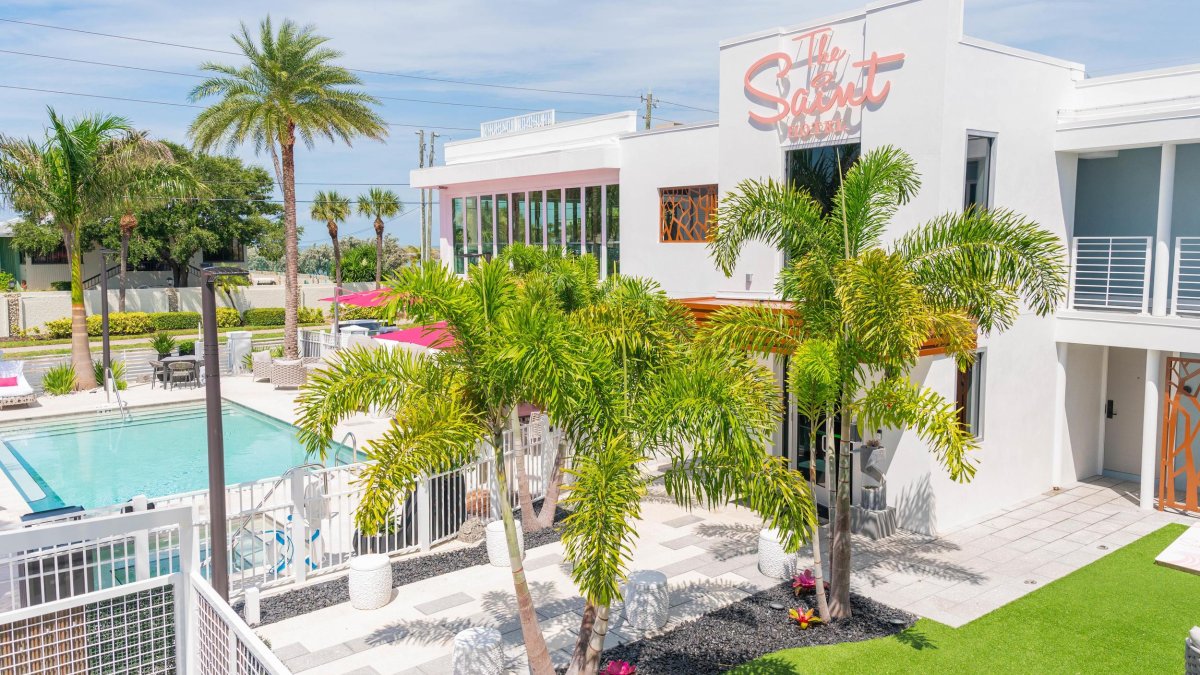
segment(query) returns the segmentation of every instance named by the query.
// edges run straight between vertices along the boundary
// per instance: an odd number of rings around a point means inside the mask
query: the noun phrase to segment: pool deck
[[[276,390],[269,383],[252,381],[249,375],[221,377],[222,397],[226,399],[288,423],[294,423],[296,418],[295,407],[296,390]],[[0,425],[30,421],[67,415],[92,414],[116,414],[106,402],[102,389],[63,396],[39,396],[37,403],[29,406],[0,409]],[[134,416],[139,408],[202,401],[205,395],[204,387],[165,390],[159,387],[151,389],[149,384],[132,384],[120,394]],[[20,517],[31,510],[15,487],[4,474],[0,473],[0,530],[20,527]],[[353,432],[360,447],[369,439],[377,436],[387,429],[387,420],[358,415],[345,421],[335,429],[335,438],[341,438],[346,432]],[[167,495],[147,495],[151,497],[161,497]]]

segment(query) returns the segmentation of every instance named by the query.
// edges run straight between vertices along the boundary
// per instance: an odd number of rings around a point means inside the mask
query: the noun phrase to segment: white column
[[[1105,457],[1105,444],[1107,417],[1106,412],[1108,399],[1107,394],[1109,359],[1110,346],[1103,346],[1101,354],[1099,392],[1099,420],[1097,434],[1096,463],[1096,475],[1103,475]]]
[[[1154,495],[1156,462],[1158,456],[1158,425],[1160,413],[1162,366],[1162,352],[1158,350],[1146,350],[1146,363],[1144,377],[1144,399],[1139,504],[1142,509],[1153,509],[1155,501]]]
[[[1065,446],[1064,440],[1066,425],[1066,371],[1068,359],[1068,343],[1059,342],[1057,346],[1057,361],[1055,370],[1054,391],[1054,398],[1052,408],[1054,416],[1052,428],[1052,487],[1057,488],[1063,486],[1063,470]]]
[[[1176,158],[1176,146],[1172,144],[1163,144],[1161,153],[1159,187],[1156,230],[1153,265],[1152,304],[1152,315],[1163,316],[1167,313],[1168,295],[1170,283],[1171,244],[1174,186]]]

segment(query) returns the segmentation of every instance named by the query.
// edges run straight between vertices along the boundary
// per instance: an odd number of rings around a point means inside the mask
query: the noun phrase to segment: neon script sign
[[[749,120],[756,125],[768,126],[786,122],[788,141],[802,141],[850,133],[852,113],[866,106],[879,105],[887,98],[892,85],[879,74],[889,66],[903,62],[905,53],[880,56],[876,51],[858,60],[851,60],[848,50],[832,45],[833,29],[827,27],[807,32],[794,38],[798,45],[795,59],[787,52],[774,52],[755,61],[744,74],[744,86],[747,97],[770,111],[748,110]],[[777,70],[775,77],[791,83],[790,76],[793,70],[807,68],[807,81],[788,95],[787,90],[776,93],[765,91],[755,86],[752,81],[757,74],[773,68]]]

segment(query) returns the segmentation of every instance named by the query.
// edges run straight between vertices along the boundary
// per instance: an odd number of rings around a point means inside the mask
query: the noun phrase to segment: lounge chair
[[[252,381],[271,380],[273,364],[273,359],[268,351],[254,351],[251,359],[252,367]]]
[[[291,388],[297,388],[303,385],[307,378],[307,370],[302,360],[284,360],[280,359],[273,362],[271,369],[271,382],[276,389],[284,387]]]
[[[0,408],[15,405],[29,405],[36,402],[36,394],[23,375],[23,361],[0,362]]]

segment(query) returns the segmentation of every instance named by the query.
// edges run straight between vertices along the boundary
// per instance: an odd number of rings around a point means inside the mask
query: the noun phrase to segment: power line
[[[703,112],[715,114],[719,114],[718,111],[703,108],[657,98],[655,100],[660,103],[677,107]]]

